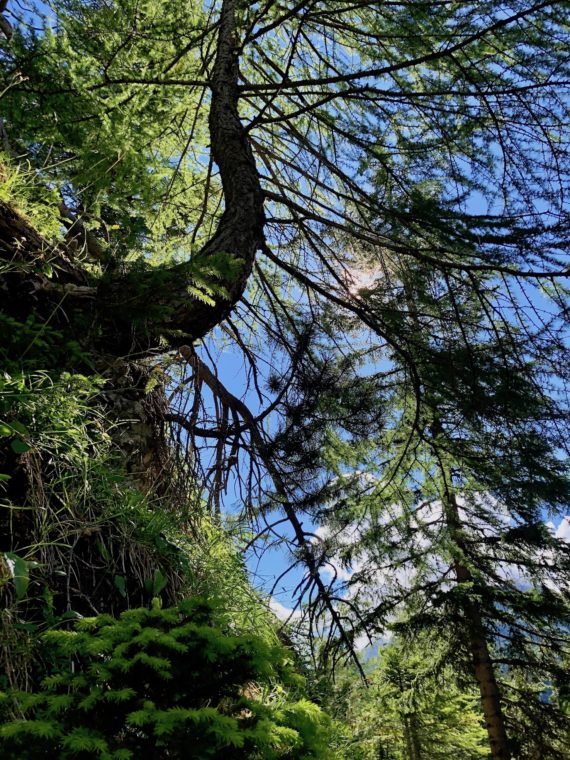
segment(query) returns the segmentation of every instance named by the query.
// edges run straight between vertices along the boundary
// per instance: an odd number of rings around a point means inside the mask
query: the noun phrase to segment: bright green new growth
[[[44,635],[41,655],[49,670],[39,689],[34,693],[13,692],[1,695],[5,723],[0,729],[0,752],[4,758],[27,760],[49,756],[60,758],[97,757],[108,759],[169,757],[182,758],[325,758],[324,731],[327,719],[317,706],[297,696],[301,685],[293,670],[289,654],[282,645],[268,645],[262,638],[252,635],[229,635],[213,623],[214,609],[204,598],[196,597],[170,609],[135,609],[123,613],[119,619],[106,615],[80,621],[74,631],[52,631]]]
[[[329,712],[339,718],[339,734],[337,740],[340,756],[349,760],[448,760],[459,757],[463,760],[482,760],[489,757],[485,731],[481,719],[478,696],[472,688],[462,688],[457,684],[456,675],[446,662],[444,649],[435,640],[423,637],[413,644],[397,638],[388,644],[381,646],[378,657],[367,663],[368,689],[349,672],[342,673],[336,684],[329,687],[332,694],[328,696]]]
[[[58,210],[59,199],[57,193],[53,187],[46,186],[45,182],[29,161],[16,161],[6,153],[0,150],[0,202],[9,204],[20,212],[34,227],[39,232],[50,241],[58,238],[61,232],[61,223]]]
[[[205,169],[200,162],[202,155],[196,145],[207,145],[207,128],[204,119],[195,116],[204,109],[203,96],[184,90],[169,91],[132,84],[110,90],[99,86],[102,72],[108,81],[134,81],[152,74],[158,63],[157,56],[173,59],[181,50],[188,35],[199,34],[207,21],[199,5],[175,4],[161,0],[143,4],[125,0],[105,6],[69,0],[57,4],[57,24],[51,15],[38,23],[43,28],[40,35],[14,36],[9,53],[18,57],[29,78],[50,83],[48,101],[30,100],[21,90],[19,77],[7,75],[4,82],[3,115],[11,123],[10,138],[12,151],[20,156],[33,143],[31,158],[39,174],[70,207],[80,202],[84,222],[113,255],[135,257],[141,252],[163,262],[188,251],[188,229],[192,209],[201,206]],[[182,55],[172,72],[175,77],[194,78],[200,63],[194,51]],[[41,110],[42,118],[29,120],[30,110]]]
[[[7,758],[76,757],[167,757],[324,758],[327,718],[316,705],[303,698],[302,680],[295,675],[290,653],[279,643],[273,619],[249,582],[242,560],[224,529],[206,516],[186,474],[178,471],[185,488],[162,498],[129,479],[116,439],[117,428],[100,409],[105,379],[77,374],[19,370],[7,351],[5,367],[11,370],[0,378],[0,450],[4,463],[24,454],[37,483],[31,504],[11,502],[16,475],[0,477],[0,503],[7,534],[26,527],[29,544],[18,552],[0,552],[3,603],[0,689],[4,689],[0,755]],[[12,324],[11,344],[30,364],[48,362],[58,337],[48,326]],[[117,619],[108,614],[81,620],[75,632],[59,629],[90,609],[76,589],[76,577],[89,565],[95,570],[89,603],[114,612],[152,599],[153,610],[133,609]],[[178,607],[160,610],[160,596],[168,603],[185,595],[193,597]]]

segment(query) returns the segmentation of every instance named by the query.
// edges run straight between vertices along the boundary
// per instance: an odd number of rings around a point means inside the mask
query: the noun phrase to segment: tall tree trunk
[[[404,731],[404,735],[406,744],[406,752],[409,760],[422,760],[421,750],[417,734],[416,716],[413,714],[403,714],[402,719]]]
[[[131,330],[129,351],[144,352],[157,346],[162,336],[177,346],[181,341],[169,336],[185,334],[185,342],[202,338],[226,317],[242,295],[253,266],[256,253],[264,243],[264,196],[247,133],[241,122],[238,108],[239,98],[238,81],[239,77],[238,32],[236,28],[236,0],[222,0],[216,56],[211,79],[212,96],[209,117],[209,127],[212,155],[220,171],[225,208],[215,234],[191,262],[172,267],[165,281],[164,271],[150,271],[136,283],[141,295],[128,310],[124,308],[124,293],[130,283],[119,280],[111,283],[110,289],[102,291],[100,318],[108,321],[111,328],[119,326],[119,334],[124,334]],[[219,296],[214,306],[204,304],[188,295],[187,289],[192,280],[192,266],[199,266],[218,255],[231,255],[238,266],[238,272],[226,277],[220,276],[217,283],[225,289],[226,297]],[[164,315],[137,333],[132,331],[131,313],[140,314],[150,296],[154,304],[165,304]]]
[[[413,755],[413,749],[407,716],[404,713],[402,716],[402,721],[406,746],[406,750],[407,760],[414,760]]]
[[[509,748],[499,691],[489,650],[486,633],[479,608],[473,602],[466,600],[463,609],[468,625],[469,646],[474,677],[479,687],[481,702],[493,760],[510,760],[511,754]],[[436,442],[433,449],[438,459],[446,490],[444,497],[444,509],[450,535],[458,550],[460,556],[466,557],[466,548],[461,528],[461,521],[456,497],[451,488],[451,476],[439,455]],[[462,584],[473,583],[473,577],[468,567],[457,558],[453,564],[457,583]],[[410,314],[420,335],[422,330],[421,324],[417,314],[413,292],[408,285],[404,283]],[[440,423],[436,416],[431,425],[435,441],[442,431]]]
[[[490,655],[486,632],[480,611],[475,603],[467,600],[463,608],[465,615],[474,676],[479,687],[481,702],[493,760],[510,760],[511,756],[501,703],[501,697]],[[446,497],[446,515],[451,535],[461,555],[465,556],[465,543],[462,536],[460,515],[456,498],[454,492],[448,491]],[[473,574],[464,563],[457,558],[453,564],[457,583],[462,584],[473,583]]]
[[[236,30],[236,0],[222,0],[216,55],[210,83],[212,91],[209,118],[211,152],[220,172],[225,208],[215,233],[191,262],[166,269],[154,268],[130,273],[110,268],[106,276],[98,279],[84,270],[63,243],[55,246],[41,236],[22,212],[9,203],[0,202],[0,308],[9,317],[23,323],[33,314],[39,335],[48,330],[61,336],[51,368],[56,375],[63,370],[100,373],[107,381],[98,398],[107,416],[117,423],[112,428],[114,442],[121,453],[129,479],[140,492],[166,497],[177,485],[171,476],[171,465],[165,432],[167,399],[160,385],[147,392],[153,369],[139,360],[163,350],[165,338],[173,348],[203,337],[229,313],[244,291],[257,251],[262,247],[264,222],[263,195],[251,148],[238,112],[238,36]],[[102,578],[77,573],[77,589],[68,584],[59,597],[69,606],[85,614],[120,608],[114,603],[120,592]],[[231,255],[240,265],[236,274],[220,275],[217,281],[226,294],[213,305],[203,303],[187,294],[192,280],[192,268],[221,255]],[[99,525],[73,544],[73,556],[85,558],[85,564],[93,565],[99,555]],[[17,534],[9,527],[2,550],[17,552],[33,543],[34,527],[28,520]],[[35,485],[20,466],[21,477],[11,479],[13,500],[17,504],[33,500]],[[138,587],[128,603],[143,604],[145,592],[136,572],[131,573]],[[53,564],[57,571],[55,588],[63,576],[60,565]],[[67,351],[65,347],[72,340],[82,351]],[[25,516],[41,515],[40,510],[25,510]],[[129,564],[123,575],[129,581]]]

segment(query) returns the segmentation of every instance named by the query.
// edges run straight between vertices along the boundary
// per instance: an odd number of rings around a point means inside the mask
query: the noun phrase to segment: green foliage
[[[457,277],[452,291],[430,269],[409,265],[400,273],[401,291],[393,285],[391,299],[381,283],[366,295],[374,309],[390,319],[394,334],[409,335],[415,378],[402,361],[395,361],[393,392],[383,397],[383,424],[368,436],[368,465],[357,468],[328,435],[324,457],[335,462],[329,502],[318,515],[328,526],[322,553],[347,569],[347,594],[369,630],[380,633],[402,616],[397,628],[412,642],[426,633],[448,643],[446,658],[475,681],[473,646],[482,642],[488,647],[514,758],[556,758],[570,735],[570,725],[558,702],[558,684],[565,682],[570,614],[566,592],[570,576],[570,546],[555,537],[545,524],[546,515],[564,516],[570,499],[567,452],[555,390],[549,395],[533,362],[522,357],[532,352],[526,334],[490,323],[479,299],[472,296]],[[450,327],[452,312],[461,313],[461,326]],[[482,291],[489,286],[482,277],[479,284]],[[485,298],[494,303],[490,286]],[[541,740],[532,748],[535,735]],[[480,619],[479,634],[473,632]]]
[[[568,504],[566,408],[555,404],[542,373],[567,380],[566,365],[553,369],[566,344],[558,320],[537,307],[536,294],[517,277],[517,270],[567,270],[560,253],[566,248],[567,108],[561,97],[567,78],[566,3],[483,2],[321,3],[318,10],[290,14],[281,4],[239,4],[235,34],[239,46],[239,117],[255,120],[245,136],[258,159],[276,255],[265,249],[237,341],[248,357],[267,357],[266,335],[279,347],[269,361],[281,371],[281,357],[291,358],[293,383],[286,372],[272,411],[285,414],[281,431],[267,448],[287,495],[332,530],[321,551],[307,553],[321,566],[331,557],[351,571],[351,601],[361,623],[382,630],[402,600],[409,600],[402,628],[456,633],[454,662],[468,668],[469,612],[478,611],[506,694],[525,694],[506,716],[519,731],[552,726],[548,689],[566,685],[558,643],[568,631],[567,585],[570,557],[539,524],[547,510],[559,516]],[[25,19],[2,49],[3,141],[30,164],[8,160],[1,200],[11,197],[41,232],[56,234],[53,211],[62,198],[105,245],[111,264],[97,294],[109,296],[109,310],[95,309],[89,335],[120,334],[120,350],[130,351],[133,325],[152,326],[181,306],[168,299],[173,277],[184,276],[187,295],[210,305],[226,295],[222,282],[240,276],[230,255],[202,263],[195,255],[221,216],[220,185],[208,153],[208,91],[218,31],[218,7],[167,2],[58,0],[53,22]],[[14,545],[6,555],[14,570],[3,586],[15,595],[17,610],[44,584],[51,623],[61,623],[61,606],[121,609],[162,595],[167,599],[189,586],[225,599],[219,611],[241,629],[256,601],[244,580],[243,566],[223,534],[203,520],[198,501],[171,504],[133,485],[91,410],[101,400],[56,373],[45,383],[20,372],[55,367],[72,343],[34,315],[1,318],[8,346],[7,404],[1,415],[3,519]],[[314,353],[287,337],[299,325],[321,321],[323,342]],[[65,738],[65,752],[102,753],[97,736],[79,727]],[[141,730],[168,733],[179,718],[154,718],[143,704],[133,721]],[[362,359],[332,367],[328,355],[359,341],[366,327]],[[230,457],[259,456],[253,437],[236,435]],[[369,288],[351,287],[352,270],[363,262],[373,275]],[[552,273],[550,295],[564,320],[568,314]],[[224,441],[217,449],[215,480],[224,481]],[[149,262],[184,262],[169,272],[149,268]],[[454,519],[449,500],[461,494],[461,519]],[[16,482],[23,472],[30,474],[31,495]],[[37,734],[49,736],[49,722],[38,718]],[[46,579],[67,572],[56,592]],[[167,667],[145,652],[145,667]],[[196,383],[196,409],[208,409]],[[255,462],[261,492],[265,493],[263,469]],[[339,594],[342,618],[351,613]],[[469,580],[452,576],[459,565]],[[288,725],[274,729],[291,738]],[[333,479],[323,490],[321,473]],[[254,351],[260,325],[267,326]]]
[[[42,656],[51,669],[35,693],[9,693],[3,695],[4,724],[0,729],[0,748],[3,757],[26,760],[48,756],[54,757],[151,758],[160,757],[185,758],[327,758],[324,739],[327,720],[317,706],[303,699],[295,700],[298,681],[293,672],[289,654],[283,647],[266,643],[254,635],[232,635],[213,625],[213,606],[198,596],[171,609],[132,609],[116,619],[108,615],[80,621],[74,631],[52,631],[44,636]],[[11,719],[11,709],[20,717]]]
[[[3,333],[3,344],[0,348],[0,357],[3,363],[3,370],[13,375],[24,372],[31,373],[42,371],[49,371],[57,375],[62,366],[77,365],[91,367],[92,359],[73,337],[67,336],[33,313],[28,314],[25,319],[19,319],[7,313],[0,313],[0,328]]]
[[[15,589],[16,600],[20,601],[26,598],[30,579],[30,570],[37,567],[37,563],[33,561],[28,561],[24,559],[17,554],[12,552],[6,552],[4,556],[10,566],[10,573]],[[2,579],[0,583],[6,582],[7,579]]]
[[[0,150],[0,202],[9,204],[22,214],[38,233],[49,241],[54,242],[61,234],[62,226],[58,210],[60,200],[53,186],[46,185],[45,179],[40,172],[36,170],[30,161],[17,161],[6,153]],[[43,267],[49,266],[49,249]]]
[[[160,596],[170,604],[181,594],[207,595],[222,601],[217,610],[233,631],[260,631],[269,641],[275,641],[272,617],[251,587],[243,561],[226,531],[207,517],[196,490],[182,469],[177,474],[181,484],[165,497],[142,489],[128,476],[119,442],[122,431],[129,435],[129,422],[111,422],[103,411],[107,386],[104,378],[65,373],[55,377],[44,371],[27,372],[0,375],[0,518],[4,537],[1,549],[8,561],[2,573],[3,592],[17,601],[22,623],[40,629],[66,611],[92,615],[93,610],[119,611]],[[22,492],[20,456],[34,479],[34,489]],[[70,593],[65,580],[71,568],[77,575],[80,594]],[[88,567],[97,568],[96,575],[85,571]],[[89,603],[84,594],[90,586]]]
[[[112,269],[100,278],[99,291],[107,295],[107,305],[105,318],[113,319],[117,327],[130,330],[133,324],[140,326],[148,326],[151,330],[153,325],[171,317],[181,305],[178,301],[169,298],[177,285],[182,281],[187,282],[185,298],[195,299],[211,306],[228,298],[227,290],[223,283],[230,282],[238,276],[242,262],[230,253],[219,253],[202,260],[197,256],[184,263],[167,268],[149,265],[148,260],[142,256],[124,265],[120,276]],[[187,337],[181,332],[180,338]]]
[[[92,613],[94,609],[123,609],[131,603],[142,603],[163,592],[170,600],[189,566],[181,551],[165,537],[179,524],[172,510],[160,510],[155,495],[142,493],[129,479],[119,448],[113,438],[119,426],[108,419],[102,409],[106,382],[102,378],[66,373],[54,377],[46,372],[20,372],[0,377],[0,470],[4,475],[0,483],[0,518],[3,535],[2,547],[12,571],[3,573],[4,591],[9,597],[12,588],[23,626],[31,624],[33,631],[54,623],[61,614],[72,612]],[[65,579],[70,572],[76,574],[79,589],[72,594]],[[25,491],[22,484],[23,467],[32,476],[33,488]],[[92,597],[85,605],[84,582],[92,576]],[[96,576],[85,572],[86,567],[98,568]]]
[[[435,642],[421,638],[413,644],[397,640],[381,647],[378,657],[367,663],[368,688],[363,684],[354,672],[345,671],[333,688],[333,695],[327,699],[332,715],[338,717],[336,742],[340,756],[349,760],[414,760],[484,760],[490,756],[477,694],[472,689],[459,686],[453,671],[444,661],[445,650]]]
[[[28,154],[45,182],[74,209],[80,209],[83,220],[116,257],[145,255],[163,263],[179,256],[181,247],[188,251],[188,223],[194,208],[201,206],[201,185],[205,170],[196,159],[198,145],[207,143],[205,119],[196,119],[196,112],[203,112],[201,93],[182,88],[141,87],[137,82],[157,75],[161,61],[179,57],[170,74],[177,78],[191,78],[199,72],[200,61],[196,50],[183,51],[186,41],[199,33],[208,21],[200,7],[162,1],[140,3],[122,0],[111,5],[65,0],[49,8],[56,18],[35,16],[42,33],[17,34],[2,55],[17,64],[21,79],[14,83],[12,71],[4,76],[3,113],[12,147],[20,154]],[[42,95],[24,83],[31,80],[41,83]],[[29,120],[30,111],[41,111],[41,117]],[[189,146],[188,132],[196,142]],[[109,84],[101,86],[102,74]],[[160,40],[159,51],[154,41]]]
[[[56,380],[45,372],[21,373],[2,377],[0,435],[13,456],[25,454],[40,486],[31,505],[14,503],[11,479],[1,505],[6,534],[18,549],[0,554],[5,614],[2,623],[2,686],[6,691],[0,753],[5,758],[66,757],[177,757],[326,758],[326,717],[303,697],[288,654],[278,643],[272,617],[251,588],[243,562],[225,531],[206,517],[197,499],[187,492],[179,503],[142,493],[121,468],[120,453],[112,439],[113,428],[97,403],[106,389],[102,379],[63,373]],[[116,620],[108,615],[80,622],[75,633],[63,629],[92,606],[117,611],[152,598],[152,610],[133,610]],[[162,598],[170,602],[185,593],[194,597],[178,609],[161,610]],[[65,592],[68,572],[78,579],[81,594]],[[16,515],[20,532],[24,520],[28,521],[23,547],[12,522]],[[89,567],[97,568],[96,584],[89,590]],[[14,451],[13,441],[25,442],[26,452]],[[26,682],[28,691],[13,690]],[[89,605],[85,605],[83,593],[89,593]]]
[[[0,436],[8,437],[11,441],[20,440],[27,445],[27,450],[33,447],[52,456],[60,463],[72,468],[84,465],[93,455],[93,447],[97,447],[100,456],[110,447],[110,437],[103,425],[101,413],[90,406],[101,391],[104,381],[100,378],[91,378],[77,374],[62,373],[55,381],[48,373],[39,371],[33,374],[19,373],[12,376],[6,373],[0,379],[0,418],[4,427],[0,428]]]

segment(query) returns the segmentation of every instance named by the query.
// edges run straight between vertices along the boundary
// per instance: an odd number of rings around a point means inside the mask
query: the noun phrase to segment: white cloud
[[[384,274],[383,269],[379,266],[372,266],[368,268],[353,266],[350,270],[345,273],[345,283],[348,290],[352,295],[358,295],[363,290],[368,290],[373,288],[378,280],[382,278]]]
[[[569,543],[570,543],[570,516],[565,516],[560,523],[556,531],[555,536],[556,538],[561,539]]]
[[[444,516],[441,502],[426,502],[410,514],[405,515],[401,506],[392,504],[381,521],[385,528],[384,539],[398,545],[399,532],[402,528],[400,521],[404,520],[414,533],[413,557],[409,557],[409,548],[402,544],[400,557],[393,556],[389,559],[375,556],[373,550],[362,547],[352,553],[350,567],[342,567],[339,558],[343,548],[354,546],[370,527],[369,520],[334,530],[329,526],[317,527],[311,540],[316,549],[321,544],[337,551],[326,557],[330,565],[321,567],[322,572],[332,577],[336,571],[339,584],[348,583],[341,594],[347,601],[352,600],[358,605],[373,605],[413,587],[422,576],[440,580],[440,588],[450,587],[449,563],[430,548],[439,543]],[[482,539],[500,535],[512,522],[506,509],[492,499],[480,496],[475,503],[459,497],[457,501],[462,522],[470,525],[475,534]],[[533,581],[518,565],[498,561],[498,573],[506,581],[525,588]],[[293,610],[272,597],[269,606],[278,619],[287,622],[298,622],[303,616],[299,609]],[[547,522],[548,527],[556,537],[570,543],[570,516],[565,516],[557,526]],[[546,576],[542,581],[556,590],[554,561],[548,550],[541,558],[546,566]],[[359,634],[354,641],[355,651],[363,651],[372,646],[367,634]],[[392,635],[385,630],[381,638],[371,643],[387,642]],[[502,550],[500,541],[497,545],[498,559]],[[552,578],[548,570],[549,564],[553,570]],[[486,549],[493,552],[492,543]],[[421,560],[418,568],[418,556]]]
[[[284,622],[289,622],[299,620],[301,617],[301,610],[289,608],[282,604],[274,598],[269,599],[269,607],[278,619]]]
[[[374,645],[374,642],[372,642],[367,634],[361,634],[355,638],[353,642],[354,649],[357,653],[364,650],[368,647]]]
[[[438,545],[440,531],[445,520],[441,501],[425,503],[406,516],[401,506],[393,505],[387,510],[380,523],[385,525],[383,539],[396,547],[401,540],[399,523],[403,520],[414,533],[414,548],[402,544],[400,557],[395,553],[390,559],[374,556],[373,550],[364,548],[353,550],[350,568],[341,567],[338,556],[344,547],[354,546],[370,526],[366,523],[358,525],[353,524],[334,532],[324,526],[315,531],[325,544],[329,539],[337,552],[327,557],[329,565],[322,568],[331,577],[336,569],[339,582],[350,582],[356,572],[362,577],[357,581],[356,576],[345,593],[345,598],[355,600],[358,596],[364,603],[377,604],[384,599],[412,588],[418,580],[440,579],[440,588],[446,588],[451,582],[449,575],[449,562],[431,548]],[[457,496],[460,518],[463,525],[469,525],[475,536],[481,541],[494,537],[499,539],[503,531],[513,523],[505,507],[488,495],[479,494],[467,499]],[[500,539],[496,546],[499,575],[508,582],[525,587],[532,584],[532,579],[520,565],[500,560],[502,545]],[[557,590],[554,558],[549,550],[540,556],[547,570],[542,582]],[[556,537],[570,543],[570,516],[565,516],[557,527],[547,524]],[[493,553],[494,549],[491,543],[486,550]],[[549,564],[553,572],[548,572]]]

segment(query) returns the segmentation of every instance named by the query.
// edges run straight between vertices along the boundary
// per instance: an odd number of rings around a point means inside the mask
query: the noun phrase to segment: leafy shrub
[[[287,687],[293,694],[299,685],[286,649],[270,645],[254,635],[230,635],[213,625],[214,607],[202,598],[194,598],[170,609],[135,609],[123,613],[119,619],[106,615],[80,621],[73,631],[51,631],[43,637],[43,656],[51,670],[35,693],[13,692],[1,695],[4,723],[0,729],[0,756],[17,760],[34,760],[38,758],[193,758],[307,758],[327,757],[324,742],[325,717],[317,706],[303,699],[295,701],[287,697]]]

